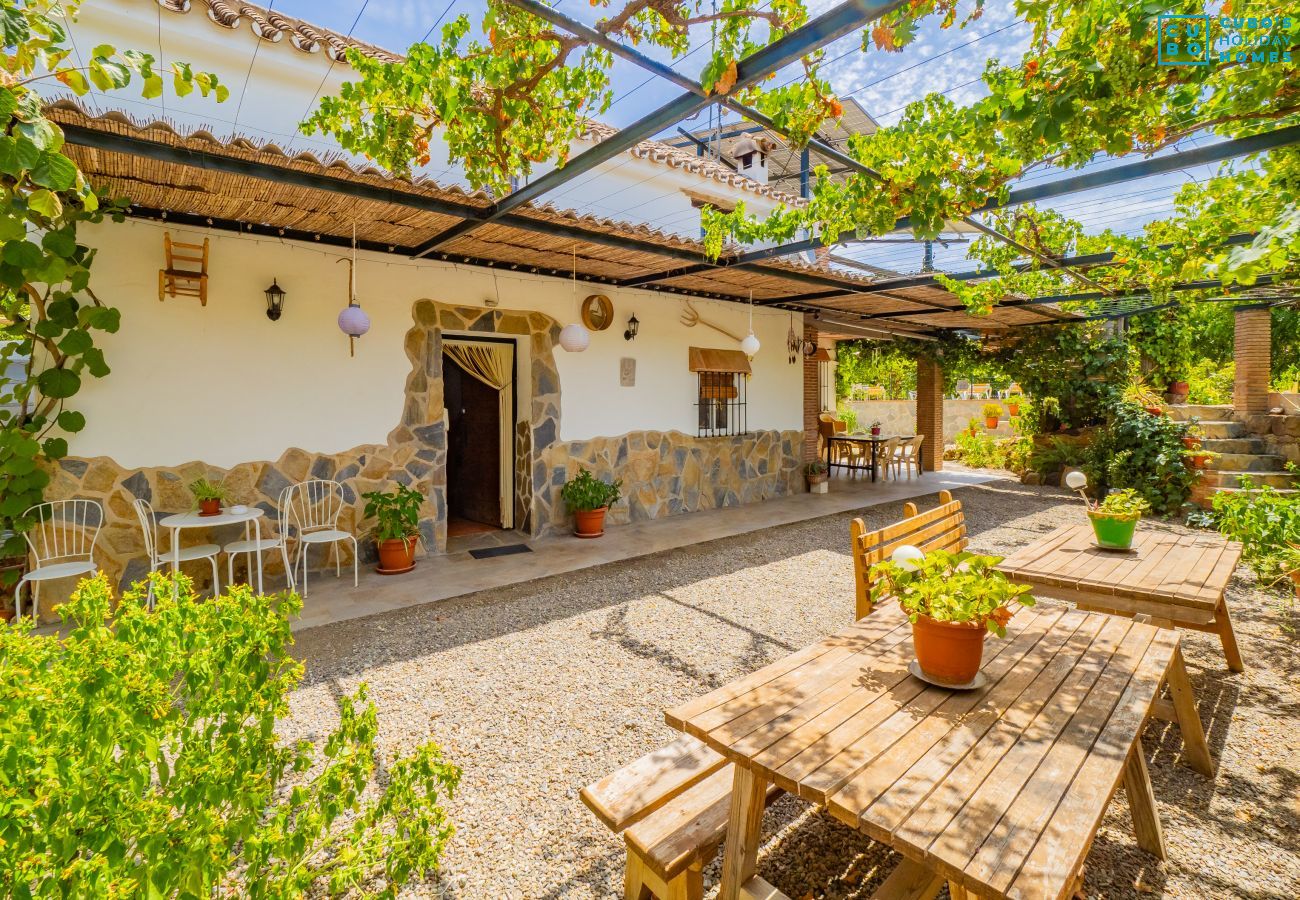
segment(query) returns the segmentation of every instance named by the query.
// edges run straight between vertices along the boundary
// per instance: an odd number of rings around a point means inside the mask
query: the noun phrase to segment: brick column
[[[819,458],[819,415],[821,411],[820,405],[818,361],[810,356],[804,356],[802,361],[803,371],[803,437],[802,458],[805,463]],[[805,324],[804,331],[804,340],[816,344],[818,337],[817,329]]]
[[[944,381],[943,372],[937,363],[918,357],[917,364],[917,411],[916,434],[926,436],[921,448],[921,467],[923,471],[938,471],[942,469],[943,441],[943,413]]]
[[[1269,407],[1269,386],[1271,362],[1271,311],[1265,307],[1241,307],[1235,310],[1234,340],[1235,376],[1233,403],[1235,411],[1240,414],[1266,414]]]

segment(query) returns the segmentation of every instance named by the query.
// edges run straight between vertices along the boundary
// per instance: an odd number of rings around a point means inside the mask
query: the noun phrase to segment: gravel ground
[[[662,711],[786,655],[847,624],[852,614],[851,562],[846,553],[849,515],[836,515],[423,607],[306,631],[296,649],[307,665],[307,682],[294,697],[285,736],[320,736],[337,718],[336,699],[365,680],[380,711],[383,749],[402,750],[434,738],[465,773],[450,810],[457,827],[439,879],[409,889],[411,898],[605,898],[622,896],[623,846],[581,805],[579,788],[678,736],[662,722]],[[1086,865],[1087,897],[1294,898],[1300,895],[1300,664],[1278,595],[1258,589],[1247,570],[1239,570],[1229,593],[1248,672],[1228,673],[1216,637],[1185,631],[1184,650],[1219,773],[1211,782],[1179,763],[1178,729],[1155,721],[1143,737],[1170,855],[1163,864],[1136,848],[1122,790],[1111,805]],[[899,860],[887,849],[788,796],[770,808],[759,873],[796,900],[867,897]],[[1056,489],[1021,485],[1009,479],[961,490],[974,550],[1004,554],[1078,515],[1078,504]],[[899,517],[896,503],[864,510],[869,524],[880,526]],[[717,861],[706,870],[706,892],[716,892]]]

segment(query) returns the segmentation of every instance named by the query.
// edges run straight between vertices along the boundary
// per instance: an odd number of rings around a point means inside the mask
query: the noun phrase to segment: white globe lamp
[[[924,551],[912,545],[903,545],[894,550],[891,556],[891,561],[905,571],[916,571],[925,557]]]
[[[740,342],[740,349],[749,357],[755,356],[761,348],[761,344],[752,331]]]
[[[1066,476],[1066,483],[1069,488],[1076,491],[1086,488],[1088,483],[1086,475],[1081,470],[1072,470]]]
[[[588,348],[590,341],[590,332],[582,323],[576,322],[565,326],[561,331],[559,338],[560,345],[566,352],[582,352]]]

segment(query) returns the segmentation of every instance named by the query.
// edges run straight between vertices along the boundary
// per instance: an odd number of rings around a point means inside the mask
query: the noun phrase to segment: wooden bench
[[[862,518],[855,518],[851,523],[851,550],[855,570],[856,620],[870,614],[872,607],[870,593],[872,582],[869,572],[872,566],[887,559],[899,546],[912,545],[926,552],[938,549],[956,552],[966,549],[967,540],[961,501],[953,499],[949,490],[939,491],[940,506],[919,514],[915,503],[909,502],[904,505],[904,519],[881,529],[869,532]]]
[[[580,798],[613,833],[623,835],[626,848],[625,900],[642,900],[650,895],[659,900],[700,900],[703,895],[702,871],[725,837],[735,767],[694,737],[685,736],[582,789]],[[771,803],[781,792],[773,785],[766,801]]]

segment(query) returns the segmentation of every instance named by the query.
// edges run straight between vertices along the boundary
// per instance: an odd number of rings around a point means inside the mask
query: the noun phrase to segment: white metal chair
[[[295,582],[293,570],[288,557],[285,527],[282,523],[278,535],[249,539],[236,540],[223,545],[222,550],[227,555],[228,573],[227,585],[234,584],[234,562],[237,555],[246,553],[250,585],[252,581],[253,561],[254,554],[258,557],[257,564],[261,567],[261,552],[279,550],[281,554],[285,570],[288,589],[293,590]],[[293,487],[282,490],[280,497],[280,509],[285,510],[288,496]]]
[[[359,584],[358,547],[355,536],[337,526],[345,505],[342,484],[329,480],[309,480],[288,487],[281,496],[281,534],[284,540],[297,540],[297,547],[293,562],[293,569],[302,561],[302,595],[307,593],[308,548],[315,544],[330,544],[336,562],[336,577],[341,576],[341,558],[336,545],[343,541],[351,542],[353,549],[354,587]]]
[[[956,381],[954,389],[958,399],[970,399],[971,383],[965,379]]]
[[[918,477],[922,474],[920,449],[926,435],[921,434],[906,440],[898,448],[896,463],[897,467],[900,471],[905,470],[910,480],[912,471],[914,467]]]
[[[176,561],[183,563],[207,558],[211,566],[213,582],[212,592],[215,598],[220,592],[217,559],[221,549],[219,545],[210,543],[178,548],[179,552],[174,554],[172,548],[163,553],[160,548],[156,519],[150,503],[143,499],[137,499],[132,503],[143,530],[145,551],[149,561],[151,573]],[[148,596],[151,606],[153,601],[151,587]],[[177,541],[178,535],[174,533],[172,539]]]
[[[975,383],[971,388],[971,398],[987,399],[991,399],[992,395],[992,388],[991,383]]]
[[[96,573],[98,567],[93,558],[95,544],[104,520],[102,505],[92,500],[63,500],[45,502],[31,507],[25,511],[24,518],[35,518],[35,525],[23,535],[35,560],[35,566],[18,581],[14,595],[16,617],[22,617],[22,588],[24,584],[32,583],[32,617],[39,619],[39,587],[41,582]]]

